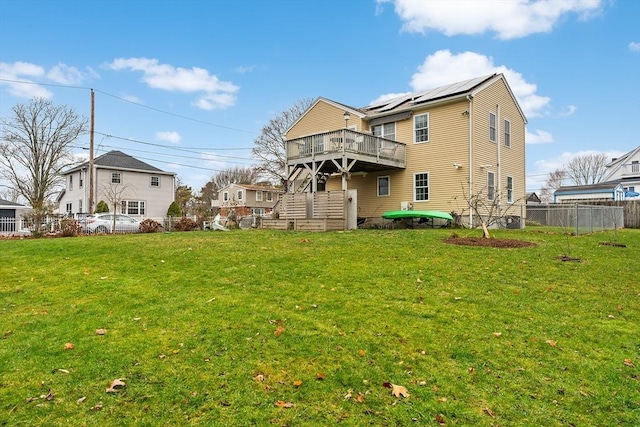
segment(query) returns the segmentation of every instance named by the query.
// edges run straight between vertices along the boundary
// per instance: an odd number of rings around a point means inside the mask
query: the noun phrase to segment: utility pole
[[[90,130],[90,136],[89,159],[89,208],[88,210],[90,214],[94,214],[94,91],[95,90],[91,89],[91,107]]]

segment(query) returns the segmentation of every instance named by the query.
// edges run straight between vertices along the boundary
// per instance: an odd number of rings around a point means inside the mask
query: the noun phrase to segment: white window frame
[[[237,190],[236,195],[237,201],[239,202],[244,200],[244,192],[241,188],[240,190]]]
[[[262,202],[263,200],[263,191],[261,190],[256,190],[256,202]]]
[[[487,199],[491,201],[495,200],[495,172],[489,171],[487,171]]]
[[[71,214],[73,210],[72,206],[72,202],[67,202],[66,205],[66,212],[67,214]]]
[[[497,136],[497,116],[494,112],[489,112],[489,141],[494,142],[496,142]]]
[[[514,192],[513,177],[511,176],[507,176],[506,191],[507,189],[507,202],[509,203],[513,203],[514,199],[513,200]]]
[[[425,143],[429,142],[430,138],[430,121],[429,112],[413,116],[413,137],[414,143]],[[426,116],[426,127],[422,127],[418,129],[416,123],[418,119]],[[418,131],[424,131],[426,128],[426,139],[418,140]]]
[[[160,186],[160,176],[156,175],[152,175],[151,177],[150,175],[150,187],[159,188]],[[155,185],[154,183],[154,177],[156,181]]]
[[[266,201],[271,202],[273,199],[272,193],[270,192],[266,192]]]
[[[223,194],[223,202],[228,202],[229,200],[229,195],[228,191],[224,191]]]
[[[252,208],[251,211],[253,216],[261,217],[265,216],[266,213],[264,208]]]
[[[372,126],[371,129],[372,135],[375,136],[395,141],[396,139],[396,122],[388,122]],[[392,126],[392,132],[390,131]]]
[[[429,201],[429,194],[430,176],[429,172],[419,172],[413,174],[413,201],[416,202],[420,202]],[[418,187],[416,184],[417,177],[421,175],[426,175],[426,181],[427,185]],[[418,188],[426,188],[426,198],[422,199],[418,199]]]
[[[83,188],[84,184],[84,173],[85,172],[81,171],[79,173],[79,188]]]
[[[504,126],[503,124],[504,130],[504,146],[508,148],[512,147],[511,146],[511,123],[508,119],[504,119]]]
[[[73,176],[71,173],[69,176],[69,190],[72,191],[73,189]]]
[[[388,175],[384,175],[386,176],[381,176],[377,177],[377,196],[380,197],[386,197],[390,196],[390,176]],[[386,194],[382,194],[381,191],[381,182],[386,179]]]
[[[78,212],[78,213],[82,213],[82,207],[83,209],[82,203],[82,199],[80,199],[79,202],[78,207],[79,205]]]
[[[124,200],[121,204],[121,213],[127,215],[145,215],[146,211],[146,202],[137,200]]]
[[[114,184],[118,184],[122,183],[122,176],[120,172],[112,172],[111,175],[111,183]]]

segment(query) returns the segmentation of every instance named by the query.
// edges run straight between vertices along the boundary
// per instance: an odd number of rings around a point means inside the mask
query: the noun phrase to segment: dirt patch
[[[450,237],[442,240],[443,242],[449,244],[472,246],[476,246],[498,248],[519,248],[536,246],[536,243],[514,239],[486,238],[468,237]]]
[[[620,247],[624,248],[628,247],[624,244],[613,242],[600,242],[599,245],[609,246],[616,247]]]
[[[558,256],[555,258],[564,262],[575,262],[580,263],[582,259],[578,258],[571,257],[564,255],[560,255],[562,256]]]

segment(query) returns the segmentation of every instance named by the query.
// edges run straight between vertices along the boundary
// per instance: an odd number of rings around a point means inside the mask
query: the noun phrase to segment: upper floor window
[[[160,187],[160,177],[158,176],[151,176],[150,179],[150,186],[153,187]]]
[[[82,171],[80,171],[79,176],[79,188],[83,188],[84,182],[84,172]]]
[[[237,193],[237,199],[238,201],[242,201],[243,199],[243,190],[238,190]]]
[[[495,199],[495,173],[493,172],[488,171],[487,174],[487,199],[491,201]]]
[[[418,173],[414,174],[414,201],[429,201],[429,173],[424,173]]]
[[[416,143],[429,141],[429,113],[414,116],[414,142]]]
[[[510,147],[511,145],[510,138],[511,134],[510,127],[510,121],[505,119],[504,122],[504,143],[505,147]]]
[[[257,202],[261,202],[263,199],[263,191],[261,190],[257,190],[256,193],[256,200]]]
[[[497,125],[497,121],[496,114],[490,111],[489,116],[489,140],[492,142],[496,142]]]
[[[371,129],[372,134],[375,136],[381,137],[386,139],[395,140],[396,136],[396,125],[394,121],[390,123],[386,123],[372,126]]]
[[[121,173],[117,172],[112,172],[111,177],[111,183],[116,184],[122,183],[121,182]]]
[[[69,189],[70,191],[73,190],[73,175],[69,175]]]
[[[640,161],[632,161],[631,164],[631,172],[634,173],[639,173],[640,171]]]
[[[513,177],[508,176],[507,179],[507,188],[506,186],[507,194],[507,200],[509,203],[513,203],[513,198],[514,194],[513,187]]]
[[[272,193],[270,192],[266,192],[266,199],[269,203],[270,202],[273,200],[272,197]]]
[[[223,191],[223,200],[224,202],[228,202],[229,200],[229,194],[226,190],[224,193]]]
[[[390,177],[388,176],[382,176],[377,178],[377,195],[380,196],[389,196],[390,192]]]

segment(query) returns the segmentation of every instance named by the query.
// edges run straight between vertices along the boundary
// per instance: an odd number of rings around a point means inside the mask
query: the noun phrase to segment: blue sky
[[[549,173],[579,153],[604,152],[614,157],[640,146],[640,1],[632,0],[486,0],[470,0],[232,1],[100,1],[66,1],[0,0],[0,116],[7,117],[16,103],[28,103],[32,96],[43,96],[71,107],[86,117],[90,116],[90,89],[95,89],[96,155],[117,148],[164,170],[176,172],[182,182],[197,190],[221,168],[251,165],[250,148],[267,121],[302,98],[324,97],[360,108],[383,96],[418,91],[494,72],[504,72],[527,116],[527,190],[537,192]],[[81,137],[74,152],[86,156],[90,137]]]

